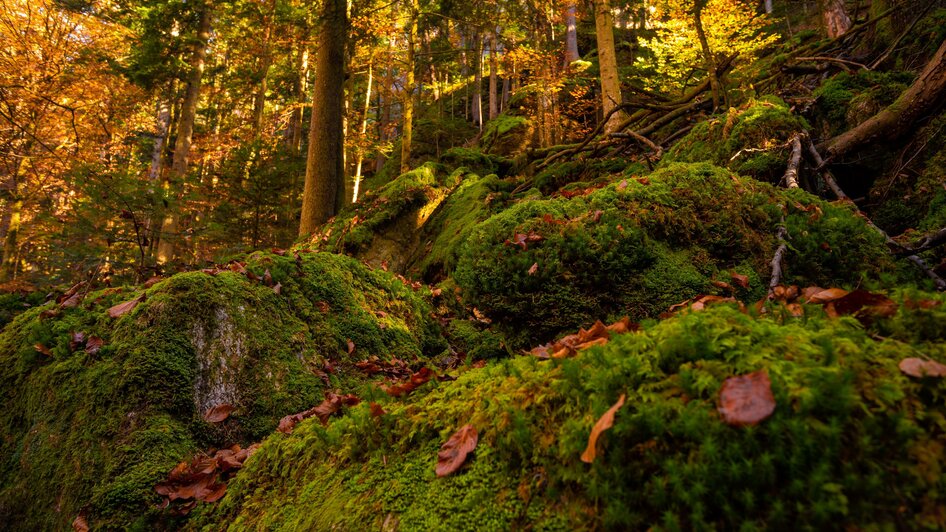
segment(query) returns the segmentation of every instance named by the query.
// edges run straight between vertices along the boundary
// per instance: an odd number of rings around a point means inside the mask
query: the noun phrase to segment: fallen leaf
[[[595,210],[593,214],[593,220],[594,222],[598,222],[603,214],[603,210]]]
[[[89,337],[85,345],[85,352],[89,354],[95,354],[99,352],[101,348],[105,345],[103,339],[94,335]]]
[[[946,365],[930,360],[926,360],[913,357],[902,359],[899,365],[899,369],[906,375],[917,378],[932,377],[938,378],[946,376]]]
[[[440,297],[442,293],[442,289],[440,288],[435,288],[431,290],[431,293],[434,298],[439,297]]]
[[[378,403],[372,402],[371,401],[370,405],[370,412],[372,417],[379,417],[387,413],[385,411]]]
[[[441,449],[438,453],[438,461],[435,469],[437,477],[444,477],[453,473],[459,469],[464,463],[467,457],[475,448],[478,442],[478,435],[477,431],[470,423],[461,428],[446,442],[442,445]]]
[[[271,287],[274,285],[272,276],[270,270],[267,268],[264,272],[262,279],[264,285]]]
[[[755,425],[771,416],[775,409],[776,405],[767,372],[763,369],[745,375],[730,377],[724,381],[720,391],[718,410],[723,417],[724,422],[732,426],[744,426]]]
[[[86,336],[84,332],[73,332],[71,336],[70,343],[70,350],[73,351],[86,344]]]
[[[232,405],[224,403],[213,406],[204,413],[203,418],[207,423],[218,423],[223,421],[228,418],[235,409],[236,408]]]
[[[527,272],[530,276],[535,274],[538,270],[538,263],[536,262],[529,268],[528,272]]]
[[[748,276],[736,273],[731,273],[731,278],[735,284],[743,288],[749,288],[749,280]]]
[[[74,532],[89,532],[90,528],[85,517],[80,514],[74,519],[72,523],[72,527]]]
[[[282,287],[281,283],[279,283],[277,282],[275,286],[272,287],[272,291],[273,290],[275,294],[280,295],[281,293]]]
[[[604,413],[597,421],[593,427],[589,438],[587,447],[581,456],[581,460],[586,463],[592,463],[595,459],[597,454],[596,449],[596,445],[599,438],[602,433],[613,426],[615,414],[624,404],[626,398],[625,394],[621,394],[617,402]]]
[[[347,341],[347,352],[350,356],[355,350],[355,345],[350,339],[348,340]]]
[[[112,318],[118,318],[135,308],[138,304],[146,299],[146,294],[142,294],[134,299],[115,305],[107,310],[108,316]]]
[[[409,394],[419,387],[426,383],[437,374],[425,366],[418,371],[415,373],[406,381],[402,383],[396,384],[383,388],[385,392],[394,397],[400,397]]]
[[[822,304],[831,302],[841,298],[848,294],[848,291],[838,288],[830,288],[813,294],[809,296],[806,302],[810,304]]]
[[[145,288],[150,288],[163,280],[163,276],[154,276],[150,278],[143,284],[144,289]]]
[[[44,355],[48,357],[52,357],[53,355],[50,349],[48,348],[44,345],[40,343],[38,343],[34,345],[34,349],[39,353]]]
[[[328,313],[330,310],[330,304],[325,301],[320,301],[316,303],[316,305],[319,309],[320,312],[324,313]]]
[[[887,297],[881,294],[872,293],[861,289],[857,289],[833,301],[834,309],[841,315],[855,315],[860,318],[885,317],[890,317],[896,313],[898,305]]]
[[[628,186],[628,182],[625,178],[616,186],[617,190],[621,191],[625,190]]]

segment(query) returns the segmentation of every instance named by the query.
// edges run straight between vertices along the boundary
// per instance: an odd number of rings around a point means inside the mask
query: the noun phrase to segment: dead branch
[[[782,263],[784,255],[787,250],[787,241],[789,237],[785,222],[783,215],[776,238],[780,243],[770,263],[771,267],[771,274],[768,293],[769,300],[773,297],[775,289],[781,282],[782,274]]]
[[[803,133],[797,133],[791,138],[790,142],[792,149],[787,169],[783,179],[787,188],[799,188],[798,179],[799,169],[802,153],[802,137]]]
[[[614,138],[628,138],[633,139],[649,147],[654,153],[654,157],[658,159],[663,155],[663,149],[646,137],[630,130],[629,132],[617,132],[609,134],[609,137]]]
[[[946,244],[946,227],[945,227],[931,233],[925,235],[914,241],[914,243],[908,246],[902,246],[903,250],[897,253],[903,255],[915,254],[932,249],[939,246]]]

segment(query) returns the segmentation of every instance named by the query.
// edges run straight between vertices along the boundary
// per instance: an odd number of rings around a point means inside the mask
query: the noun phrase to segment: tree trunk
[[[478,32],[473,38],[473,76],[473,101],[469,110],[473,115],[473,124],[477,125],[483,132],[483,38]]]
[[[602,102],[602,111],[605,116],[615,107],[622,103],[622,98],[620,81],[618,76],[613,32],[613,17],[608,0],[594,0],[596,35],[601,82]],[[626,117],[624,112],[617,112],[612,115],[605,127],[605,133],[611,133]]]
[[[844,0],[821,0],[821,10],[827,33],[829,38],[836,38],[847,32],[852,26],[852,22],[845,9]]]
[[[418,35],[418,15],[419,10],[417,0],[412,0],[408,34],[406,66],[406,77],[403,102],[403,120],[400,169],[401,173],[407,172],[410,168],[411,149],[413,126],[413,118],[415,91],[415,48]]]
[[[369,61],[366,86],[365,101],[363,111],[363,117],[360,130],[361,136],[363,141],[367,130],[368,116],[370,108],[371,94],[373,78],[373,64]],[[362,168],[364,155],[362,149],[358,148],[356,166],[354,180],[354,188],[352,196],[352,202],[355,203],[358,199],[360,184],[362,177]]]
[[[837,158],[867,144],[879,141],[893,141],[905,134],[915,130],[924,119],[933,115],[946,99],[946,41],[944,41],[914,83],[892,104],[858,126],[827,141],[826,147],[829,158]]]
[[[273,28],[276,4],[275,0],[270,0],[270,4],[269,13],[264,16],[264,30],[262,42],[262,52],[259,62],[257,76],[257,85],[253,101],[253,134],[254,138],[259,138],[262,130],[265,106],[265,100],[268,82],[268,75],[272,61],[272,55],[270,42]]]
[[[303,128],[304,106],[306,98],[306,83],[308,76],[308,50],[304,38],[300,36],[298,45],[299,49],[296,55],[292,88],[292,92],[295,105],[290,118],[290,131],[289,138],[290,148],[293,153],[297,154],[301,152],[301,148],[303,136]]]
[[[772,14],[773,12],[773,0],[764,0],[764,10],[766,14]]]
[[[498,75],[498,62],[497,29],[490,32],[490,61],[489,84],[489,120],[495,119],[499,113]]]
[[[716,60],[707,39],[702,22],[702,10],[706,6],[707,0],[697,0],[694,9],[694,24],[701,47],[705,66],[710,83],[713,101],[713,111],[719,109],[721,101],[720,85],[718,75],[718,69]]]
[[[18,235],[21,224],[21,216],[23,204],[23,199],[13,195],[8,201],[9,223],[3,242],[3,261],[0,267],[0,282],[6,282],[12,280],[15,276],[17,263]]]
[[[580,59],[577,43],[577,27],[576,8],[577,0],[569,0],[566,6],[565,18],[566,30],[566,45],[564,61],[564,66],[568,67],[571,63]]]
[[[211,7],[208,2],[201,11],[197,31],[197,38],[194,44],[185,94],[181,107],[171,169],[168,178],[168,189],[170,194],[181,195],[182,182],[187,173],[189,155],[200,92],[202,77],[205,65],[212,18]],[[160,239],[157,249],[157,260],[161,265],[173,259],[180,215],[179,206],[172,205],[163,220]]]
[[[345,56],[348,26],[346,0],[325,0],[319,29],[312,101],[312,111],[299,235],[306,238],[336,213],[336,203],[339,187],[344,187],[343,146],[343,120],[345,69]]]

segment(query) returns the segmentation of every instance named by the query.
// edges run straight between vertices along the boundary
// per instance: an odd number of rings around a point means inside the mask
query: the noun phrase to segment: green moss
[[[524,150],[528,140],[532,125],[530,120],[524,117],[508,113],[502,113],[494,119],[488,121],[485,125],[480,143],[485,153],[494,153],[505,156],[512,156]]]
[[[326,385],[317,374],[331,360],[336,372],[329,377],[331,387],[358,392],[365,379],[351,364],[367,356],[414,358],[440,354],[446,346],[422,296],[386,272],[370,270],[351,258],[321,253],[302,254],[299,258],[257,252],[247,259],[247,268],[261,277],[266,269],[282,287],[281,293],[229,270],[212,276],[201,272],[177,274],[146,291],[147,299],[119,319],[108,318],[106,308],[136,296],[131,290],[90,293],[79,308],[64,309],[59,317],[42,318],[49,305],[22,313],[0,335],[0,380],[6,403],[0,419],[3,435],[0,474],[0,516],[19,529],[62,529],[82,510],[96,527],[126,528],[132,522],[148,523],[160,518],[153,488],[180,461],[199,451],[236,442],[251,443],[272,432],[281,417],[320,402]],[[104,338],[106,345],[96,355],[69,348],[71,334],[79,331]],[[207,409],[223,402],[238,408],[223,424],[209,425],[200,418]],[[37,352],[34,343],[51,349],[51,358]],[[348,354],[348,340],[355,344],[354,354]]]
[[[913,74],[906,72],[878,72],[861,70],[856,73],[841,73],[829,79],[812,93],[816,98],[816,111],[818,121],[823,124],[826,136],[834,136],[857,125],[895,101],[913,80]]]
[[[589,185],[613,179],[613,175],[623,173],[628,176],[647,173],[648,169],[643,164],[634,162],[621,158],[597,158],[589,160],[574,159],[553,164],[544,169],[535,176],[533,185],[547,195],[570,184],[574,184],[580,188]]]
[[[784,102],[772,95],[748,101],[738,108],[731,108],[726,116],[721,115],[699,124],[685,137],[675,144],[661,162],[697,162],[708,161],[731,169],[740,174],[775,183],[783,176],[789,151],[788,142],[792,135],[808,127],[804,119],[795,116]]]
[[[819,308],[807,308],[805,317],[786,321],[753,318],[723,305],[646,326],[644,332],[619,336],[572,359],[544,361],[524,356],[461,374],[457,381],[430,387],[409,402],[382,401],[387,414],[373,419],[363,404],[324,427],[310,420],[299,425],[291,436],[272,435],[231,484],[221,504],[201,508],[191,527],[203,529],[341,529],[397,527],[404,530],[506,530],[526,526],[541,530],[614,529],[879,528],[944,526],[939,510],[946,502],[939,466],[946,452],[940,443],[946,412],[946,380],[914,380],[900,373],[897,362],[921,349],[930,358],[946,361],[946,348],[940,338],[909,332],[906,337],[888,323],[911,324],[918,316],[902,312],[867,331],[851,319],[827,320]],[[723,424],[716,411],[718,393],[724,378],[761,369],[768,371],[777,405],[774,415],[756,427],[736,428]],[[438,446],[467,422],[479,429],[479,445],[460,471],[444,479],[433,476]],[[624,393],[627,399],[598,445],[599,454],[592,465],[579,461],[593,423]],[[921,312],[933,321],[946,318],[939,307]],[[892,336],[876,340],[881,329]]]
[[[628,314],[637,319],[660,314],[670,305],[701,293],[713,293],[713,277],[726,282],[731,272],[753,273],[751,291],[736,294],[748,300],[763,297],[778,224],[782,215],[778,204],[791,204],[786,220],[793,239],[784,281],[829,286],[857,283],[864,271],[887,272],[895,270],[879,238],[861,220],[843,207],[834,207],[802,192],[788,193],[708,164],[667,164],[644,180],[626,179],[583,197],[521,201],[474,228],[461,252],[455,275],[465,302],[490,315],[516,347],[545,340],[559,332],[600,319]],[[537,235],[524,245],[515,245],[516,235]],[[803,210],[807,205],[818,205],[820,217]]]

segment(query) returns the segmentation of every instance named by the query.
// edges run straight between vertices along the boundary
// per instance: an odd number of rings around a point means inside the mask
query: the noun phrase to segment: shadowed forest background
[[[13,529],[220,529],[359,530],[945,528],[946,524],[946,246],[946,3],[941,0],[537,0],[465,2],[416,0],[0,0],[0,395],[0,519]]]

